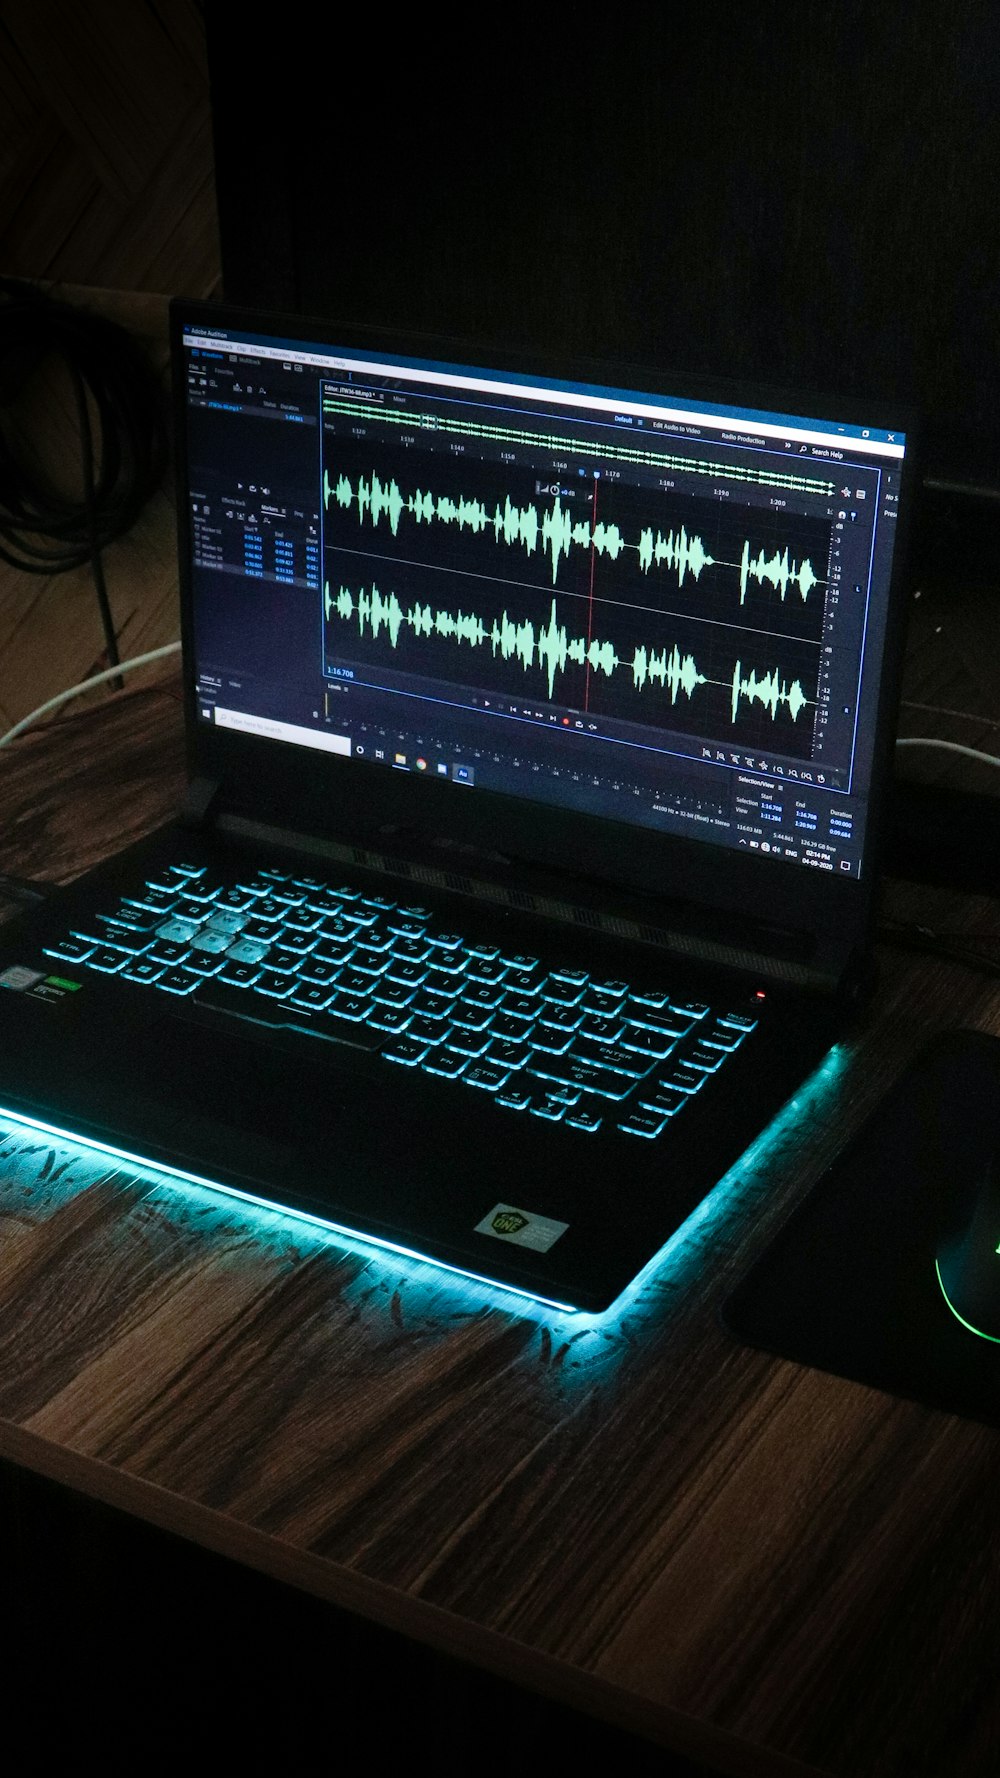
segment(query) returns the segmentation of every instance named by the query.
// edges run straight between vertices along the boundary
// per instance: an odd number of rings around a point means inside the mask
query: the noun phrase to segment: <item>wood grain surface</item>
[[[990,1430],[742,1347],[720,1326],[719,1304],[930,1030],[958,1022],[1000,1032],[1000,1001],[990,979],[955,965],[883,951],[880,995],[825,1069],[728,1179],[618,1313],[598,1320],[539,1315],[404,1261],[348,1248],[337,1238],[0,1122],[0,1454],[465,1659],[742,1775],[808,1769],[847,1778],[978,1778],[1000,1766],[999,1439]],[[25,877],[67,878],[168,814],[180,784],[180,712],[171,680],[27,734],[0,758],[1,868]],[[1000,938],[994,902],[889,884],[890,909],[984,938]]]

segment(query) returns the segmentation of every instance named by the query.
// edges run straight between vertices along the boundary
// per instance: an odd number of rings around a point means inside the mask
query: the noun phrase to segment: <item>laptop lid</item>
[[[574,901],[663,932],[670,943],[802,982],[834,986],[864,943],[872,896],[878,806],[889,755],[899,653],[900,507],[912,469],[911,427],[886,409],[603,367],[178,302],[173,310],[185,668],[192,773],[216,790],[226,817],[487,870],[515,893],[571,877]]]

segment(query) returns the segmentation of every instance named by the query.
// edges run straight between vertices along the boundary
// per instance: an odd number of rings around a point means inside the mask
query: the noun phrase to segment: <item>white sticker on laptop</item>
[[[528,1213],[515,1206],[499,1203],[474,1227],[476,1232],[495,1237],[540,1252],[547,1252],[569,1227],[567,1223]]]
[[[0,986],[13,991],[25,991],[43,979],[44,972],[35,970],[23,965],[13,965],[4,970],[0,975]]]

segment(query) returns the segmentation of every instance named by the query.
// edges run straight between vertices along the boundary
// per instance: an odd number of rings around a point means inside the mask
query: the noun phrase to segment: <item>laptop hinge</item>
[[[188,784],[179,810],[178,819],[181,826],[188,829],[201,829],[210,825],[213,819],[221,787],[221,781],[203,776],[195,776]]]

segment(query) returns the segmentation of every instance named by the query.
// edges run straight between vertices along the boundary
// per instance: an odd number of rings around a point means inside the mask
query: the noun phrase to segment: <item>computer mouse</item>
[[[967,1213],[961,1225],[940,1244],[936,1257],[937,1278],[944,1298],[953,1315],[965,1328],[987,1340],[1000,1343],[1000,1151],[993,1151],[985,1158],[972,1181]]]

